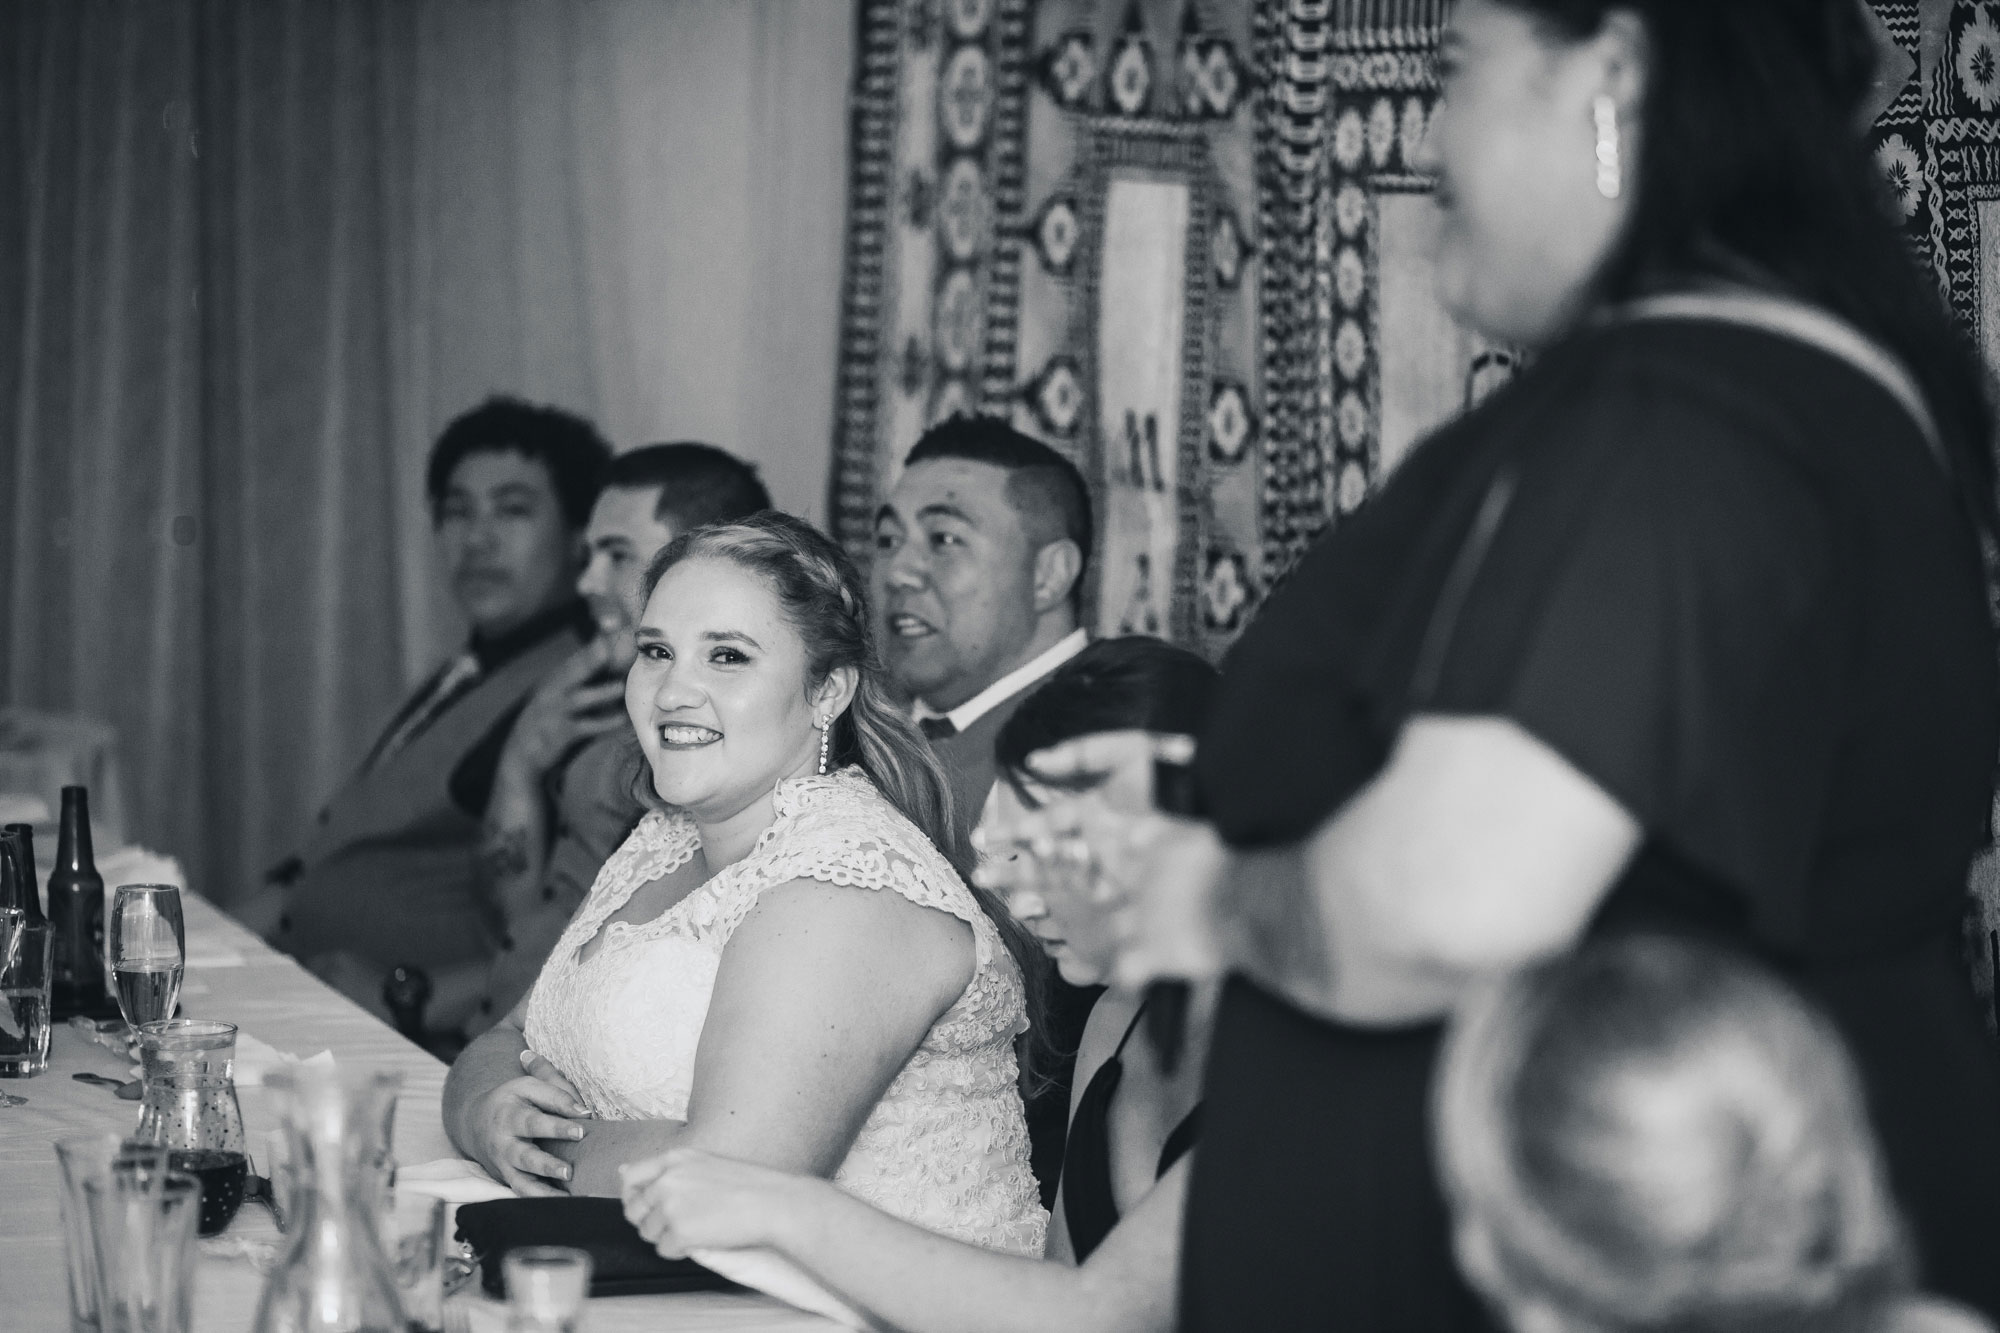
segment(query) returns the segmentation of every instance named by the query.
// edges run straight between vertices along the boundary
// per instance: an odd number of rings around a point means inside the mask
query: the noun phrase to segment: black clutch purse
[[[586,1250],[593,1260],[591,1297],[741,1289],[735,1284],[690,1259],[663,1259],[626,1219],[619,1200],[601,1196],[496,1200],[462,1205],[457,1212],[457,1235],[470,1246],[480,1265],[483,1289],[496,1297],[503,1295],[502,1258],[508,1250],[524,1246],[559,1245]]]

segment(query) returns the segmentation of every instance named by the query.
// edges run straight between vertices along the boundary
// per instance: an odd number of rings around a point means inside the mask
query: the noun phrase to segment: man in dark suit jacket
[[[994,741],[1005,722],[1037,684],[1088,644],[1079,623],[1084,571],[1093,540],[1088,490],[1077,468],[1055,451],[991,417],[957,417],[930,430],[910,452],[900,478],[876,516],[872,593],[887,670],[914,701],[914,714],[946,768],[961,820],[976,826],[995,778]],[[1047,1088],[1028,1105],[1035,1170],[1046,1200],[1052,1198],[1062,1154],[1074,1052],[1095,991],[1069,987],[1051,975],[1045,1027],[1060,1058]]]
[[[589,422],[562,411],[497,397],[451,422],[432,449],[426,478],[438,545],[454,597],[471,625],[469,642],[416,689],[392,717],[357,770],[321,812],[297,853],[272,872],[267,890],[238,914],[360,1004],[383,1011],[383,979],[398,962],[431,967],[490,955],[495,946],[493,924],[473,888],[474,853],[484,806],[493,786],[493,755],[480,743],[555,668],[589,639],[592,621],[574,589],[582,553],[580,534],[601,486],[611,451]]]
[[[908,454],[903,473],[876,517],[873,595],[888,673],[915,702],[915,715],[949,770],[961,820],[976,825],[994,777],[993,738],[1025,693],[1087,642],[1078,620],[1083,577],[1093,537],[1088,491],[1077,468],[1055,451],[991,417],[957,417],[929,431]]]

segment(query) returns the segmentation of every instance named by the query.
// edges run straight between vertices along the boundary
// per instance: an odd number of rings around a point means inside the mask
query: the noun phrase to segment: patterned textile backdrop
[[[928,425],[962,409],[993,411],[1069,453],[1090,477],[1103,521],[1090,598],[1096,629],[1154,631],[1218,655],[1309,540],[1361,502],[1419,436],[1513,374],[1516,355],[1457,328],[1432,299],[1426,250],[1434,217],[1427,180],[1410,165],[1436,93],[1434,52],[1445,0],[862,0],[853,92],[848,235],[831,515],[839,536],[859,549],[903,455]],[[1873,143],[1918,251],[1994,366],[2000,358],[2000,18],[1987,0],[1873,0],[1885,60]]]

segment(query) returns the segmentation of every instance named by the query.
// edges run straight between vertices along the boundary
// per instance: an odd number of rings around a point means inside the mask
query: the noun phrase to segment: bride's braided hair
[[[956,812],[947,775],[930,746],[888,692],[876,651],[863,579],[849,554],[806,521],[778,511],[765,511],[735,522],[706,526],[681,535],[657,554],[647,570],[647,596],[669,568],[691,558],[722,558],[766,579],[807,648],[807,690],[816,689],[835,668],[853,667],[859,679],[853,700],[835,722],[829,749],[834,766],[859,765],[885,798],[937,847],[968,886],[1018,964],[1027,989],[1031,1023],[1040,1030],[1039,1002],[1045,958],[1038,944],[989,891],[971,885],[976,858],[968,836],[979,812]]]

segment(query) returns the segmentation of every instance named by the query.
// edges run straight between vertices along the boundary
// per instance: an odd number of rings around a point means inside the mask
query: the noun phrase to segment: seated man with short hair
[[[243,919],[357,1002],[382,1013],[384,979],[397,964],[439,967],[492,956],[498,932],[474,888],[474,854],[493,769],[479,763],[479,741],[587,638],[591,623],[573,588],[581,554],[580,532],[599,490],[611,451],[589,422],[560,410],[497,396],[451,422],[433,446],[426,477],[435,532],[455,599],[472,625],[468,644],[427,679],[393,715],[356,772],[325,806],[299,852],[272,872],[265,892],[242,908]]]
[[[1085,648],[1089,638],[1080,621],[1085,572],[1094,541],[1089,489],[1077,467],[1053,449],[994,417],[958,416],[930,429],[907,454],[905,469],[877,513],[871,590],[885,665],[899,686],[914,699],[916,719],[948,773],[959,818],[976,826],[996,776],[994,739],[1035,687]],[[1095,993],[1051,978],[1045,1020],[1049,1044],[1058,1054],[1046,1085],[1027,1106],[1035,1169],[1046,1202],[1052,1201],[1061,1166],[1074,1054]]]
[[[933,428],[910,450],[901,476],[876,515],[872,588],[885,665],[900,687],[912,696],[920,725],[948,770],[960,819],[976,825],[996,773],[992,744],[1002,726],[1036,684],[1083,649],[1089,638],[1080,625],[1080,606],[1094,533],[1088,488],[1077,468],[1053,449],[993,417],[957,416]]]

